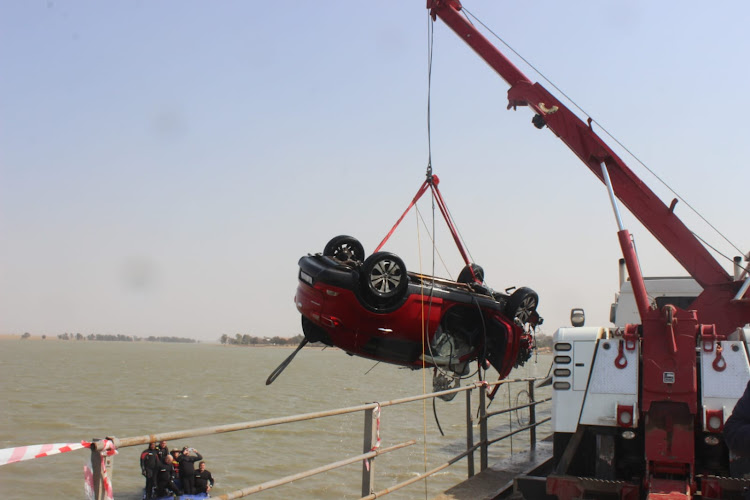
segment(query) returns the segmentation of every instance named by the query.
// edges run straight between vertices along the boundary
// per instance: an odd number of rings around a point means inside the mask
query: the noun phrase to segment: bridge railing
[[[536,447],[536,428],[548,422],[551,418],[537,419],[537,406],[550,403],[551,398],[535,399],[535,388],[539,378],[521,378],[490,382],[478,382],[465,386],[437,392],[337,409],[267,419],[122,438],[112,437],[93,440],[91,447],[93,470],[94,499],[99,500],[106,498],[107,489],[111,487],[110,477],[113,469],[114,455],[110,450],[156,442],[255,429],[360,412],[364,414],[363,441],[363,453],[351,458],[220,495],[210,497],[223,500],[240,498],[361,461],[362,465],[361,493],[362,499],[374,499],[422,480],[466,458],[467,462],[467,477],[472,477],[475,473],[474,453],[480,449],[480,471],[488,467],[489,446],[523,432],[529,431],[529,447]],[[388,407],[436,398],[452,398],[459,393],[464,393],[466,409],[466,449],[437,467],[383,490],[374,491],[374,469],[371,465],[374,458],[415,444],[416,440],[410,440],[385,448],[380,448],[378,429],[381,410]],[[488,390],[507,384],[527,384],[527,389],[519,391],[516,396],[516,403],[498,411],[488,412]],[[519,426],[496,438],[488,439],[489,418],[514,413],[517,417]],[[479,404],[478,412],[479,440],[474,443],[474,415],[472,409],[472,394],[478,390]],[[522,403],[518,400],[523,394],[527,400]],[[521,421],[521,414],[527,414],[527,420]]]

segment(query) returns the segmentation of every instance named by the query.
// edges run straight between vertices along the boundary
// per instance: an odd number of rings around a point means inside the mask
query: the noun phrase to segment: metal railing
[[[549,416],[537,422],[536,411],[537,405],[549,403],[551,398],[535,400],[535,384],[540,378],[523,378],[489,382],[477,382],[463,387],[382,402],[370,403],[357,406],[269,419],[123,438],[111,437],[93,440],[91,447],[94,482],[94,499],[99,500],[105,498],[106,485],[112,472],[114,454],[106,452],[113,447],[117,449],[157,442],[247,430],[360,412],[364,412],[363,454],[288,476],[212,497],[221,500],[240,498],[361,461],[362,465],[362,499],[374,499],[395,491],[426,478],[467,457],[467,478],[475,474],[474,453],[480,449],[480,472],[488,467],[489,446],[524,431],[529,431],[529,446],[534,449],[537,440],[536,433],[537,427],[551,420]],[[391,406],[453,395],[465,392],[466,412],[466,450],[439,466],[386,489],[375,492],[372,487],[374,483],[374,468],[370,465],[375,457],[416,444],[413,439],[385,448],[379,448],[377,426],[381,410]],[[528,402],[492,412],[487,411],[488,389],[498,386],[516,383],[528,383]],[[528,409],[528,423],[490,440],[488,436],[489,419],[492,417]],[[476,389],[479,394],[478,424],[479,428],[479,442],[474,443],[474,420],[472,410],[472,394]]]

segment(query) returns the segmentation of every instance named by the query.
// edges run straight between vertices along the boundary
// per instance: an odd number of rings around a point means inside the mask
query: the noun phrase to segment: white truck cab
[[[658,308],[670,304],[684,310],[689,310],[692,303],[700,294],[704,290],[692,277],[685,277],[643,277],[644,282],[650,301]],[[610,321],[617,327],[623,327],[628,324],[639,324],[640,320],[631,281],[625,278],[625,269],[624,259],[620,259],[620,289],[615,296],[615,300],[610,309]]]
[[[669,304],[688,311],[692,303],[703,290],[695,280],[689,277],[644,277],[644,283],[650,300],[659,308]],[[620,291],[616,294],[615,301],[611,306],[610,313],[610,321],[618,327],[623,327],[628,324],[640,324],[640,319],[631,283],[628,279],[621,284]]]

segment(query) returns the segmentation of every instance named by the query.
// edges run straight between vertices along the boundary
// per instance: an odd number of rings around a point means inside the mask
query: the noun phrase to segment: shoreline
[[[65,340],[48,336],[44,339],[39,335],[33,335],[24,339],[21,334],[0,334],[0,341],[30,341],[37,342],[41,341],[77,343],[104,342],[117,343],[121,342],[130,344],[135,343],[146,343],[161,344],[170,342],[154,342],[146,340],[140,340],[136,342],[109,340],[77,340],[73,339],[69,340]],[[218,341],[213,341],[197,340],[192,344],[221,345],[226,347],[245,348],[293,349],[297,348],[297,344],[282,345],[254,344],[222,344]],[[551,354],[553,350],[549,347],[541,347],[536,349],[539,354]],[[316,348],[322,348],[324,345],[307,344],[303,349]]]
[[[136,341],[114,340],[92,340],[84,339],[80,340],[72,339],[61,339],[56,336],[47,336],[43,339],[41,335],[32,335],[27,338],[23,338],[21,334],[0,334],[0,342],[5,341],[45,342],[76,343],[109,342],[107,343],[125,343],[130,344],[139,343],[162,344],[173,342],[151,341],[144,339]],[[174,342],[176,344],[186,344],[195,345],[199,344],[210,345],[223,345],[227,347],[242,347],[265,348],[296,348],[298,344],[280,345],[271,345],[259,344],[255,345],[227,344],[222,344],[217,340],[213,341],[194,339],[196,342]],[[308,344],[305,348],[318,346]]]

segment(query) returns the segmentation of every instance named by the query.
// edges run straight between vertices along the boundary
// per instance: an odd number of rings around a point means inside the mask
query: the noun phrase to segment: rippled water
[[[208,344],[180,344],[7,340],[0,343],[0,448],[42,443],[73,442],[108,436],[126,437],[264,419],[384,401],[431,392],[431,371],[413,371],[353,357],[334,349],[305,348],[272,386],[264,386],[267,375],[290,353],[289,349],[232,347]],[[356,414],[171,442],[169,448],[189,445],[201,452],[217,482],[213,494],[222,494],[362,454],[363,413]],[[440,465],[466,448],[465,405],[462,394],[451,402],[437,401],[437,414],[445,436],[440,436],[430,401],[383,408],[381,418],[382,448],[415,438],[418,444],[376,458],[375,491],[386,488]],[[83,467],[90,453],[83,450],[0,467],[3,498],[83,498]],[[360,498],[361,464],[357,463],[252,496],[255,498]],[[143,483],[138,459],[142,446],[121,449],[114,460],[114,490],[116,499],[140,499]],[[391,499],[431,498],[467,477],[465,459],[421,483],[416,483],[387,497]],[[510,377],[545,376],[551,359],[540,354],[537,364],[531,362]],[[490,409],[495,410],[515,399],[525,384],[502,390]],[[517,427],[516,415],[499,417],[492,425],[495,436],[505,432],[510,421]],[[511,442],[491,448],[490,461],[510,452]],[[512,449],[521,449],[527,443],[527,432],[513,438]],[[537,435],[549,434],[548,423]]]

